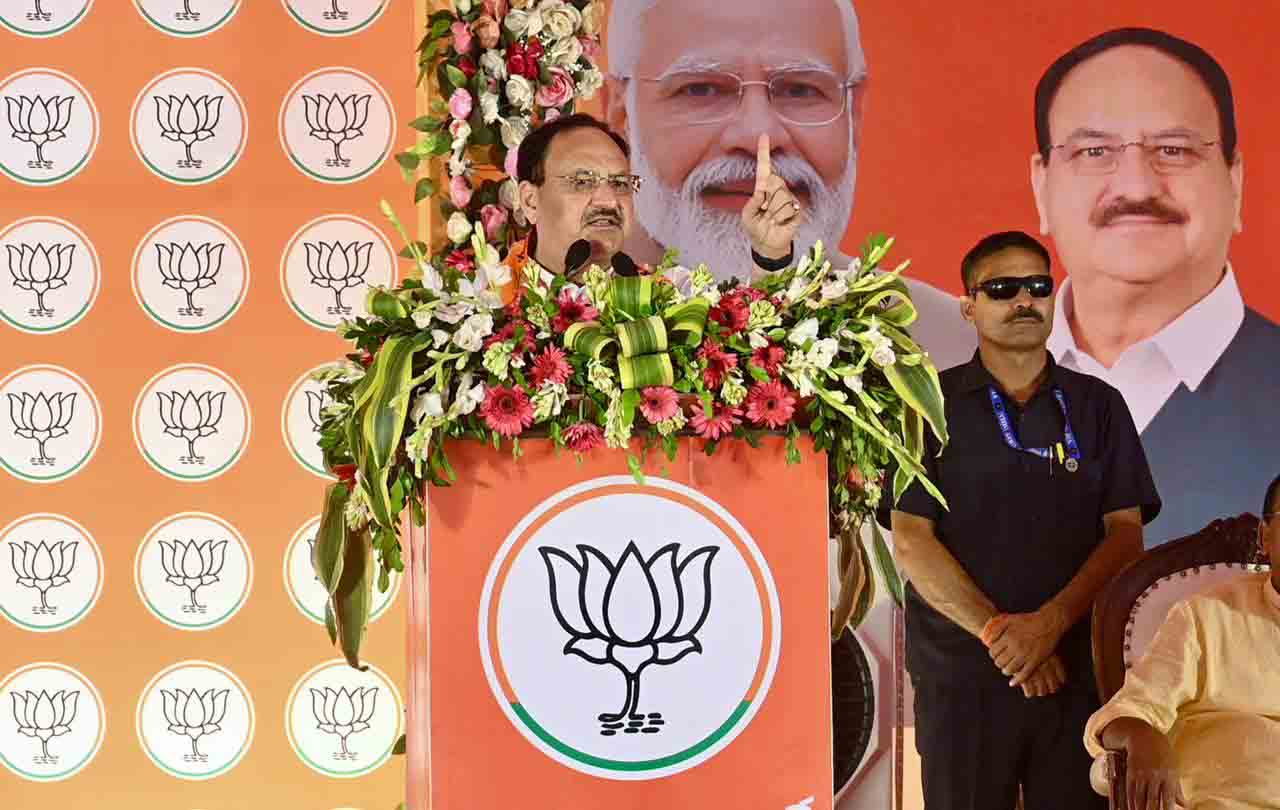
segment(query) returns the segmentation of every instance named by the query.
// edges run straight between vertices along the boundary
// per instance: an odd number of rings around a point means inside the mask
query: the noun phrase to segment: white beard
[[[750,244],[742,228],[741,214],[705,206],[701,194],[706,188],[733,182],[754,181],[756,159],[743,156],[723,156],[709,160],[692,169],[679,191],[664,186],[648,160],[632,114],[628,131],[633,172],[645,179],[636,199],[636,217],[651,237],[665,248],[676,247],[680,252],[680,263],[691,268],[703,262],[718,280],[750,278],[753,266]],[[829,252],[837,250],[851,215],[856,182],[856,158],[850,129],[850,160],[836,187],[828,187],[808,161],[795,155],[775,156],[772,167],[792,188],[807,187],[811,196],[811,208],[797,232],[795,248],[797,256],[821,239]]]

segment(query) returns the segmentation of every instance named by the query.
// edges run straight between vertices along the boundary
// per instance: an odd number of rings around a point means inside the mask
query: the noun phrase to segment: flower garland
[[[518,231],[527,225],[518,207],[515,162],[519,144],[536,125],[573,112],[578,99],[591,99],[604,81],[595,63],[605,11],[603,0],[454,0],[451,8],[435,12],[428,18],[426,34],[418,47],[419,81],[432,75],[440,92],[429,113],[409,125],[424,135],[416,145],[395,156],[410,183],[424,162],[437,157],[445,165],[445,188],[439,204],[449,240],[431,255],[432,265],[465,271],[475,267],[475,257],[469,242],[474,223],[482,224],[488,241],[505,249],[522,236]],[[435,195],[439,189],[433,176],[415,181],[415,204]],[[504,168],[506,179],[477,179],[475,159],[478,154],[485,164]],[[432,252],[420,241],[414,246],[424,255]]]

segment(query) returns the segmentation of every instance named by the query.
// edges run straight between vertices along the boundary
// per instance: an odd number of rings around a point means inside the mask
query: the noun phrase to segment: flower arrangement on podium
[[[768,431],[786,436],[788,462],[800,461],[798,443],[806,437],[829,458],[832,531],[849,538],[872,513],[882,496],[882,471],[891,466],[893,498],[915,479],[942,501],[921,465],[926,425],[945,444],[946,434],[938,376],[930,360],[905,330],[917,316],[900,276],[906,262],[889,273],[879,270],[893,240],[875,236],[848,266],[834,267],[819,242],[793,267],[749,283],[717,282],[706,267],[684,268],[670,252],[661,264],[627,277],[593,266],[573,280],[549,272],[518,249],[503,257],[478,223],[469,236],[475,267],[435,266],[410,242],[423,276],[393,289],[370,289],[366,316],[343,324],[338,331],[354,345],[347,363],[318,372],[331,403],[322,410],[321,443],[327,468],[340,479],[329,486],[313,556],[317,575],[330,594],[326,625],[350,663],[356,667],[376,578],[385,590],[390,571],[402,569],[399,532],[404,511],[420,526],[425,522],[424,485],[461,485],[446,455],[450,440],[476,440],[521,456],[521,440],[537,434],[570,454],[625,452],[636,480],[643,481],[644,454],[663,453],[674,460],[680,435],[696,437],[708,455],[731,439],[754,444]],[[892,591],[901,591],[889,552],[877,530],[871,554],[854,538],[861,583],[850,611],[855,626],[871,604],[872,556]],[[405,235],[389,204],[383,211]]]
[[[518,205],[514,163],[519,143],[537,125],[574,112],[577,101],[592,98],[603,83],[603,75],[595,63],[605,11],[603,0],[453,0],[451,5],[428,16],[426,33],[418,46],[419,82],[431,76],[439,94],[427,114],[409,124],[423,136],[411,147],[395,156],[408,182],[414,183],[415,204],[438,194],[442,219],[447,223],[448,241],[437,247],[432,262],[464,269],[474,266],[476,258],[469,242],[472,225],[482,223],[488,241],[504,250],[518,239],[517,229],[525,224]],[[433,160],[444,164],[443,191],[434,176],[417,177],[420,167]],[[481,179],[475,158],[483,165],[505,168],[505,177]],[[424,242],[413,245],[421,253],[431,252]]]

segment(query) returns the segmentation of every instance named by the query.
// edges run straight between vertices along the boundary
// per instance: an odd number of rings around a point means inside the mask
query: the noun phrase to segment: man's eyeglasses
[[[587,170],[583,170],[570,174],[556,175],[574,193],[587,195],[592,194],[603,184],[615,196],[628,196],[640,190],[642,179],[639,175],[620,173],[621,174],[606,175]]]
[[[789,123],[801,126],[820,126],[833,122],[846,111],[849,92],[861,79],[847,79],[829,71],[818,69],[789,69],[772,73],[766,81],[747,81],[731,72],[694,70],[676,72],[659,78],[635,77],[643,81],[656,83],[659,95],[658,104],[663,118],[672,124],[685,126],[719,123],[734,117],[739,110],[745,88],[751,86],[765,87],[770,104],[778,116]]]
[[[976,285],[968,292],[975,297],[978,291],[984,292],[990,299],[1001,301],[1010,300],[1016,297],[1021,289],[1026,289],[1033,298],[1046,298],[1052,293],[1054,285],[1052,277],[1048,275],[1034,275],[1022,277],[998,277],[986,280]]]
[[[1066,143],[1053,146],[1052,150],[1062,150],[1067,166],[1080,175],[1104,175],[1115,172],[1125,150],[1132,146],[1138,147],[1153,170],[1162,174],[1179,174],[1191,171],[1207,159],[1212,148],[1218,145],[1219,141],[1209,141],[1197,136],[1179,135],[1123,142],[1116,139],[1094,138],[1087,137],[1070,140]]]

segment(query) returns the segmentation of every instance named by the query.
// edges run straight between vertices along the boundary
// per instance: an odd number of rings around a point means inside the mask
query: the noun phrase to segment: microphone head
[[[578,239],[571,244],[566,253],[564,262],[565,274],[570,275],[580,269],[590,258],[592,251],[592,244],[587,239]]]
[[[628,255],[622,252],[615,253],[611,260],[611,265],[616,275],[621,276],[635,276],[639,274],[638,267],[632,258]]]

